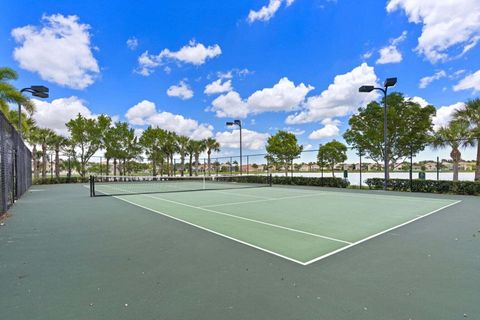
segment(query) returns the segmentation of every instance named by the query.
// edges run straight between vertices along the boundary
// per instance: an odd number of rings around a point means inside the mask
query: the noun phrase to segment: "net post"
[[[94,197],[95,195],[95,191],[94,176],[92,175],[91,174],[89,179],[90,181],[90,197]]]
[[[269,187],[272,187],[273,181],[272,183],[273,178],[272,180],[272,176],[271,172],[268,176],[268,183]]]

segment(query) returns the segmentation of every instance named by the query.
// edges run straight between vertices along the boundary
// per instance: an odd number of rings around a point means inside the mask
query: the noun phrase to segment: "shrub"
[[[46,178],[42,178],[34,179],[32,183],[35,185],[48,184],[55,184],[76,183],[88,183],[90,178],[86,177],[84,178],[76,176],[71,176],[73,177],[64,177],[54,178],[56,177],[50,178],[51,177]]]
[[[406,191],[430,193],[449,193],[465,195],[480,195],[480,182],[466,181],[452,181],[438,180],[418,180],[416,179],[411,181],[408,179],[389,179],[388,184],[388,189],[396,191]],[[384,179],[378,178],[372,178],[365,180],[370,189],[383,189]]]

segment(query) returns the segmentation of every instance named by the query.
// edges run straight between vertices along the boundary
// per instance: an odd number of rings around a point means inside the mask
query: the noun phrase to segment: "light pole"
[[[33,86],[26,88],[21,89],[20,91],[21,93],[26,92],[30,92],[33,96],[41,98],[48,98],[49,96],[48,91],[49,93],[49,88],[39,85],[33,85]],[[21,105],[22,104],[18,103],[18,130],[20,137],[22,134],[22,120]]]
[[[235,126],[235,125],[239,127],[240,135],[240,169],[239,171],[241,176],[242,174],[242,125],[241,120],[235,120],[232,122],[230,122],[232,121],[226,122],[227,127],[228,126]]]
[[[384,190],[387,190],[389,174],[389,171],[388,164],[389,166],[388,143],[387,116],[388,107],[387,106],[387,95],[388,87],[393,87],[397,82],[397,78],[387,78],[384,83],[384,88],[379,87],[375,87],[372,85],[364,85],[359,88],[359,92],[366,93],[376,90],[382,91],[384,95]]]

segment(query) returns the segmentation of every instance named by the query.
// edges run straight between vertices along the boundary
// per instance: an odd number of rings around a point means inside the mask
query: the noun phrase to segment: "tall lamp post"
[[[382,91],[384,95],[384,190],[387,190],[389,173],[389,169],[388,167],[389,163],[388,146],[388,141],[387,118],[387,95],[388,87],[393,87],[397,82],[397,78],[387,78],[384,83],[384,88],[376,87],[372,85],[364,85],[359,88],[359,92],[366,93],[376,90]]]
[[[232,122],[233,121],[226,122],[226,125],[229,126],[237,126],[239,127],[240,135],[240,169],[239,171],[241,176],[242,174],[242,124],[240,120],[235,120]]]
[[[26,88],[21,89],[20,91],[21,93],[26,92],[30,92],[33,96],[41,98],[48,98],[49,96],[49,88],[39,85],[33,85],[33,86]],[[20,137],[22,134],[22,118],[21,105],[22,104],[18,103],[18,130]]]

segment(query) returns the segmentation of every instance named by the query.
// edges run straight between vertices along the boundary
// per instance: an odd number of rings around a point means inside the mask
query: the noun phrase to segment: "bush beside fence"
[[[34,185],[51,184],[55,184],[76,183],[88,183],[90,178],[86,177],[84,178],[76,176],[72,176],[74,177],[64,177],[54,178],[56,177],[50,178],[51,177],[46,178],[42,178],[34,179],[33,182]]]
[[[447,193],[465,195],[480,195],[480,182],[464,181],[426,180],[414,180],[410,181],[409,179],[388,179],[388,189],[395,191],[405,191],[429,193]],[[370,178],[365,181],[370,189],[383,189],[384,183],[384,179],[378,178]]]
[[[322,178],[318,177],[308,177],[296,176],[292,177],[276,176],[272,176],[272,184],[291,185],[314,186],[330,187],[339,188],[347,188],[350,184],[347,180],[340,178],[326,177]]]

